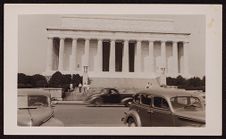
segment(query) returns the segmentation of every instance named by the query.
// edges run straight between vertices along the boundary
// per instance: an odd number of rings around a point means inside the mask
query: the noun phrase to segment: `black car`
[[[119,93],[119,91],[117,89],[113,88],[105,88],[103,89],[98,93],[92,95],[88,97],[87,97],[86,101],[87,103],[92,105],[99,106],[105,104],[121,104],[127,106],[128,106],[133,99],[132,96],[132,94],[123,94]]]

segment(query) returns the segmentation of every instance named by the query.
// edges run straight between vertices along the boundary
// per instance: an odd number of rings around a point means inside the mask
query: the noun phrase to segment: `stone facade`
[[[62,26],[55,28],[51,27],[47,28],[49,45],[47,48],[47,57],[48,55],[46,70],[44,74],[47,75],[52,75],[54,72],[59,71],[65,74],[78,74],[83,75],[84,67],[88,67],[88,76],[91,78],[119,78],[152,79],[160,78],[160,84],[165,84],[165,77],[168,76],[174,77],[181,75],[185,77],[189,75],[188,70],[188,60],[189,39],[190,33],[174,32],[174,21],[172,20],[149,19],[121,17],[93,17],[75,16],[71,17],[67,16],[68,17],[62,17]]]

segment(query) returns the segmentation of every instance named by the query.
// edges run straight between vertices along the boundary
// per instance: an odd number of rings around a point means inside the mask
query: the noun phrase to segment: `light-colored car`
[[[129,111],[125,112],[125,116],[121,120],[128,126],[158,126],[162,127],[185,126],[190,126],[201,127],[205,126],[205,107],[202,100],[201,96],[194,93],[186,92],[188,91],[178,89],[162,88],[152,88],[147,90],[139,92],[134,96],[134,100],[130,106]]]
[[[51,103],[51,96],[49,92],[46,92],[41,90],[23,89],[19,89],[18,92],[18,99],[17,97],[18,105],[18,109],[17,114],[18,112],[17,119],[17,125],[20,126],[63,126],[64,124],[59,120],[55,118],[54,117],[54,111],[53,107]]]

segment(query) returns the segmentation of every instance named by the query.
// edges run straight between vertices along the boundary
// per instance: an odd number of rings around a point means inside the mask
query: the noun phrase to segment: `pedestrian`
[[[149,81],[145,87],[145,89],[149,89],[150,88],[152,84],[151,85]]]
[[[79,93],[81,93],[82,89],[82,84],[80,82],[78,86],[79,90]]]

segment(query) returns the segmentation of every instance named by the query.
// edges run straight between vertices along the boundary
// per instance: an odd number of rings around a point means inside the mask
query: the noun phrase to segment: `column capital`
[[[72,40],[78,40],[78,38],[77,37],[73,37]]]
[[[150,42],[148,43],[153,42],[153,43],[157,40],[153,40],[151,39],[147,41]]]
[[[64,40],[66,38],[64,37],[59,37],[60,40]]]
[[[177,44],[179,42],[177,41],[173,41],[175,40],[171,41],[173,44]]]
[[[117,40],[113,38],[110,39],[111,42],[115,42]]]
[[[99,41],[103,41],[105,39],[101,38],[96,38],[98,42]]]
[[[143,41],[139,39],[135,41],[137,41],[137,44],[138,42],[141,43]]]
[[[170,42],[168,40],[160,40],[161,44],[162,43]]]
[[[83,38],[86,40],[90,40],[92,38]]]

